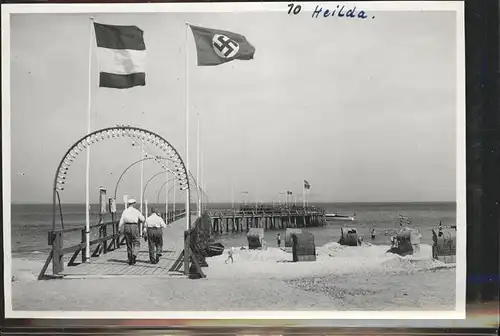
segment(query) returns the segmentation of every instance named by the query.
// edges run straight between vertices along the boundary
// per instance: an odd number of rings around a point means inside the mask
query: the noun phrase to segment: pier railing
[[[314,214],[319,215],[323,215],[326,213],[325,210],[316,208],[298,208],[294,208],[270,209],[253,209],[255,210],[226,209],[208,210],[207,212],[210,217],[242,217],[269,216],[283,216],[294,215],[298,216]]]
[[[205,278],[206,276],[200,267],[207,267],[208,265],[206,261],[206,252],[211,241],[210,239],[211,229],[211,219],[208,212],[204,212],[201,216],[196,219],[190,230],[184,232],[184,249],[180,254],[172,266],[168,271],[175,272],[182,272],[181,269],[184,264],[184,273],[193,279]],[[188,252],[186,257],[186,251]]]
[[[52,230],[48,231],[48,244],[52,247],[49,255],[39,275],[39,279],[44,278],[48,267],[51,261],[53,266],[53,275],[56,276],[64,270],[64,262],[63,257],[68,254],[73,253],[66,266],[74,266],[80,264],[75,261],[80,253],[81,255],[81,264],[86,261],[87,246],[86,241],[86,235],[85,228],[77,227],[75,228]],[[119,248],[125,244],[125,238],[123,234],[119,232],[118,228],[119,224],[119,220],[111,220],[113,221],[98,223],[89,227],[91,231],[98,232],[98,238],[90,240],[89,245],[92,250],[89,255],[92,257],[98,257],[102,254],[105,254]],[[185,217],[185,210],[179,210],[175,212],[169,212],[168,215],[162,214],[163,219],[168,218],[167,224]],[[81,238],[80,242],[66,247],[64,245],[64,238],[69,235],[73,235],[80,231]]]

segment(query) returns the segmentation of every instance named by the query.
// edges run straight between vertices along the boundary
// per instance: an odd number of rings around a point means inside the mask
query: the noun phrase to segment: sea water
[[[356,214],[354,221],[328,220],[326,225],[321,227],[311,227],[303,229],[313,234],[315,239],[315,245],[319,247],[329,243],[338,241],[341,233],[341,227],[356,228],[365,242],[376,245],[390,245],[390,239],[395,230],[399,230],[399,215],[410,217],[412,221],[411,226],[417,228],[422,236],[420,243],[432,245],[432,229],[436,228],[441,220],[445,226],[456,225],[456,203],[324,203],[315,205],[324,209],[328,212],[336,212],[340,214],[351,215]],[[247,246],[246,232],[230,233],[216,235],[216,240],[226,246]],[[266,246],[277,247],[277,234],[280,233],[282,248],[284,244],[285,230],[270,230],[265,233]],[[371,232],[374,227],[376,231],[375,239],[371,239]]]
[[[432,245],[432,229],[437,227],[440,221],[445,225],[456,225],[456,203],[317,203],[311,204],[322,208],[329,212],[335,212],[348,215],[356,214],[356,221],[327,221],[327,225],[320,227],[312,227],[304,229],[314,234],[316,247],[320,247],[333,242],[337,242],[340,236],[340,228],[344,226],[356,228],[363,237],[364,241],[376,245],[390,245],[390,234],[385,235],[385,229],[390,228],[397,229],[399,225],[399,215],[407,216],[412,219],[412,226],[419,229],[422,236],[421,244]],[[13,256],[34,259],[45,259],[50,249],[48,242],[48,233],[52,226],[52,204],[12,204],[11,209],[11,243]],[[62,208],[63,216],[62,220],[65,228],[85,228],[85,204],[63,204]],[[220,242],[226,247],[247,246],[246,232],[230,233],[215,236],[216,240]],[[265,234],[266,245],[270,247],[277,247],[277,233],[281,233],[281,244],[284,244],[285,230],[267,230]],[[81,238],[80,230],[64,235],[64,241],[65,247],[80,242]],[[99,220],[98,210],[99,205],[91,205],[91,224],[96,224]],[[209,209],[231,209],[231,204],[209,204]],[[57,210],[56,227],[60,228],[61,218]],[[373,228],[377,229],[377,236],[372,240],[370,236]],[[92,230],[91,235],[97,238],[98,230]],[[102,220],[107,221],[111,220],[110,215],[106,215]],[[175,209],[183,209],[183,204],[177,204]],[[118,212],[122,211],[123,207],[118,206]],[[158,205],[162,210],[165,205]]]

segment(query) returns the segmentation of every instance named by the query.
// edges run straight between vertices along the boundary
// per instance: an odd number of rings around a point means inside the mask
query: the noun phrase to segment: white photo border
[[[212,312],[200,311],[148,312],[144,311],[110,312],[26,311],[12,310],[11,281],[12,274],[11,243],[11,191],[10,84],[10,15],[21,13],[131,13],[208,12],[216,13],[227,12],[250,12],[269,11],[286,13],[288,9],[286,2],[258,3],[195,3],[93,4],[2,4],[2,96],[3,216],[5,318],[46,318],[69,319],[232,319],[315,319],[382,319],[449,320],[465,318],[466,265],[466,198],[465,123],[465,52],[464,3],[460,1],[424,2],[413,1],[389,2],[349,2],[350,5],[372,11],[452,11],[456,13],[456,37],[457,67],[456,71],[457,113],[456,190],[457,222],[456,306],[454,311],[354,311],[347,312],[333,311],[310,311],[306,312],[290,311],[222,311]],[[342,2],[295,2],[301,5],[303,11],[313,11],[317,5],[329,8]]]

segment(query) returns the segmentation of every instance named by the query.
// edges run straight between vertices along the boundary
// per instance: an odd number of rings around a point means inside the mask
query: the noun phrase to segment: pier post
[[[103,254],[106,254],[108,250],[108,244],[107,240],[103,240]],[[103,225],[103,238],[107,237],[107,225]]]
[[[114,226],[116,234],[117,234],[116,238],[115,243],[116,248],[119,248],[121,244],[120,243],[121,238],[119,232],[118,228],[119,224],[119,222],[115,222],[113,226]]]
[[[86,259],[86,247],[83,247],[81,251],[82,251],[81,253],[82,263],[85,263]],[[86,236],[85,229],[82,229],[81,232],[81,243],[85,243],[86,241]]]
[[[113,224],[112,225],[112,231],[113,237],[116,237],[116,231],[115,218],[115,214],[113,211],[111,214],[111,220]],[[112,249],[115,250],[117,248],[116,245],[116,239],[114,238],[110,241],[110,248],[112,245]]]
[[[60,231],[58,232],[52,232],[53,238],[52,246],[53,260],[53,274],[56,275],[60,273],[63,269],[63,265],[61,252],[62,246],[62,232]]]

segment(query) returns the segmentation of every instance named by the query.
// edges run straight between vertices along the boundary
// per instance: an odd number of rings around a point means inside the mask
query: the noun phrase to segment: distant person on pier
[[[376,233],[376,228],[374,227],[371,232],[371,238],[372,240],[375,239]]]
[[[281,237],[279,232],[277,235],[277,243],[279,249],[280,247],[281,241]]]
[[[129,265],[134,265],[136,262],[138,250],[140,247],[140,224],[144,222],[145,219],[141,212],[134,207],[136,203],[135,199],[129,199],[127,203],[128,203],[128,207],[123,212],[120,220],[118,229],[120,233],[123,232],[125,236]]]
[[[163,247],[163,233],[162,229],[167,227],[163,219],[160,217],[156,208],[151,208],[151,214],[146,220],[144,224],[144,234],[147,238],[150,262],[153,264],[158,264],[159,260],[162,255]]]

